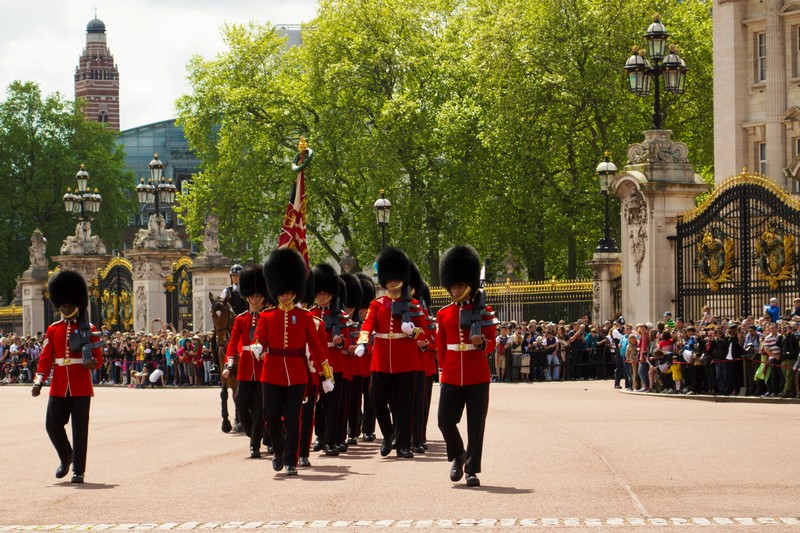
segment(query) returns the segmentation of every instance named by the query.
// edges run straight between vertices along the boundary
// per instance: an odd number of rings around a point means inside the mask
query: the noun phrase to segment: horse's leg
[[[221,390],[220,394],[221,404],[221,409],[222,423],[221,430],[226,433],[230,433],[232,426],[229,420],[229,416],[227,404],[228,396],[228,392],[225,380],[221,380]]]

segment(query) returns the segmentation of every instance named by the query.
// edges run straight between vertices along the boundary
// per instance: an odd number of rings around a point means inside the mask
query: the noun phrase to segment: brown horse
[[[237,383],[235,368],[238,364],[238,353],[234,359],[234,369],[226,379],[221,375],[226,363],[226,351],[235,319],[234,311],[229,304],[227,294],[224,299],[209,293],[209,298],[212,304],[211,315],[215,333],[215,363],[219,367],[221,390],[220,395],[221,401],[222,431],[226,433],[231,431],[238,432],[242,430],[235,407],[235,401],[237,389]],[[228,389],[231,389],[231,393],[234,400],[234,425],[230,423],[227,403],[228,397]]]

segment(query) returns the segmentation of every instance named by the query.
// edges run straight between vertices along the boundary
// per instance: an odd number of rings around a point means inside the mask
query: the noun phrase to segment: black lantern
[[[386,245],[386,228],[389,224],[392,204],[384,195],[384,189],[381,189],[380,194],[380,198],[374,203],[373,207],[376,217],[377,224],[381,228],[382,236],[382,241],[381,245],[384,249]]]
[[[75,175],[78,185],[74,192],[68,187],[63,199],[66,212],[74,214],[78,220],[82,222],[91,220],[89,213],[99,213],[100,205],[102,198],[97,188],[92,191],[89,187],[90,176],[82,163],[79,170]]]
[[[138,200],[142,207],[152,204],[156,215],[161,216],[160,209],[160,205],[163,204],[170,206],[174,203],[175,198],[176,188],[171,179],[166,180],[164,176],[164,165],[156,152],[148,166],[150,173],[150,177],[146,183],[143,177],[136,187]]]
[[[617,244],[611,236],[609,212],[609,187],[617,172],[617,168],[615,164],[610,161],[609,153],[605,151],[604,161],[599,164],[596,169],[596,174],[600,188],[605,200],[605,210],[604,233],[595,250],[596,253],[618,253],[619,251]]]

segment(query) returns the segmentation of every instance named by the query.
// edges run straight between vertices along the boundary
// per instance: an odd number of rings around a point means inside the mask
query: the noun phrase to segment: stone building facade
[[[716,184],[741,172],[743,168],[763,174],[790,192],[800,192],[800,81],[800,0],[713,0],[715,159]]]

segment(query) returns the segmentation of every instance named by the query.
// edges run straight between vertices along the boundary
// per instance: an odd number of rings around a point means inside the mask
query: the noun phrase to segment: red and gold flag
[[[304,171],[313,157],[313,151],[308,148],[305,139],[301,137],[299,145],[299,152],[292,164],[293,170],[297,172],[297,178],[295,186],[292,191],[283,222],[277,248],[292,248],[297,250],[303,257],[308,268],[309,259],[306,235],[306,196]]]

